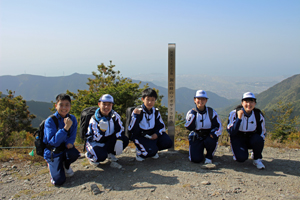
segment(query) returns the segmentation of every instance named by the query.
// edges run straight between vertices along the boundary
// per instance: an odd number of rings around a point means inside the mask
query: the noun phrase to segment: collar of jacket
[[[148,114],[151,115],[153,112],[153,106],[150,111],[148,110],[144,104],[142,106],[144,111]]]
[[[98,108],[95,112],[95,117],[98,122],[99,122],[101,117],[104,117],[109,121],[111,118],[113,110],[111,110],[111,112],[107,115],[109,116],[102,116],[101,111],[100,113],[100,108]]]
[[[201,111],[196,107],[198,113],[203,114],[201,115],[205,114],[207,109],[206,110],[206,105],[203,111]]]
[[[53,115],[57,115],[55,116],[59,119],[65,119],[62,117],[61,116],[58,112],[57,110],[56,113]],[[70,117],[70,114],[68,113],[65,118],[68,117]]]

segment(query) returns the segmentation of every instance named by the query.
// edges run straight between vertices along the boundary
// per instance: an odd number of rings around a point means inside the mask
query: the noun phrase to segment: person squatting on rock
[[[241,105],[234,110],[230,112],[228,121],[227,130],[230,136],[231,146],[232,151],[234,160],[241,162],[245,162],[248,158],[248,149],[253,149],[253,164],[259,169],[264,169],[265,167],[261,160],[262,158],[262,153],[264,146],[264,141],[266,133],[265,125],[265,121],[264,117],[262,113],[259,109],[255,108],[256,104],[256,99],[254,94],[250,92],[244,93],[241,101]]]
[[[51,183],[55,185],[62,185],[66,181],[66,177],[74,176],[74,173],[70,165],[77,160],[80,155],[79,151],[74,147],[74,143],[76,138],[77,128],[77,121],[74,115],[69,114],[71,107],[71,99],[69,95],[65,94],[59,94],[56,98],[56,102],[55,107],[57,111],[56,111],[54,115],[58,120],[58,129],[53,119],[50,117],[46,119],[44,127],[44,135],[43,142],[47,145],[44,151],[44,158],[47,162],[50,173],[51,179]]]
[[[206,149],[207,155],[206,153],[204,164],[211,164],[215,152],[217,148],[218,142],[218,138],[222,133],[222,124],[220,119],[216,111],[211,108],[206,106],[208,100],[207,93],[203,90],[197,90],[194,98],[194,102],[197,107],[192,109],[187,112],[186,119],[185,127],[191,131],[189,135],[189,158],[191,162],[198,163],[204,161],[204,148]]]
[[[98,104],[99,108],[95,112],[95,116],[91,117],[86,135],[87,135],[86,147],[87,151],[85,154],[91,165],[97,166],[101,162],[107,158],[112,161],[119,161],[114,155],[120,155],[127,146],[130,140],[124,135],[124,127],[123,127],[120,115],[112,109],[114,102],[113,97],[109,94],[105,94],[100,97]]]
[[[142,161],[146,158],[151,157],[155,159],[159,158],[158,151],[166,149],[171,148],[173,144],[172,141],[165,131],[165,125],[160,114],[159,110],[154,107],[157,97],[157,93],[152,88],[146,88],[142,93],[142,98],[141,98],[143,102],[142,106],[138,107],[134,109],[131,115],[131,121],[128,127],[128,131],[130,132],[133,141],[136,147],[136,161]]]

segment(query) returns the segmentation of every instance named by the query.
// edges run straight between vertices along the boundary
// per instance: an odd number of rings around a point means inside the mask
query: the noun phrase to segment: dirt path
[[[201,164],[194,164],[189,161],[187,152],[180,152],[176,151],[168,152],[159,152],[160,158],[156,160],[150,158],[142,162],[135,161],[135,154],[134,149],[128,148],[119,158],[119,163],[123,167],[119,169],[111,167],[111,163],[107,161],[97,167],[90,166],[85,158],[79,158],[72,166],[75,174],[72,178],[67,178],[67,182],[61,187],[55,187],[50,184],[48,170],[45,164],[41,165],[32,164],[28,162],[16,164],[12,159],[10,162],[0,163],[1,168],[0,187],[0,199],[220,199],[300,199],[300,150],[288,149],[265,148],[263,153],[266,170],[258,170],[252,164],[252,160],[249,160],[244,163],[233,162],[231,150],[227,147],[219,147],[215,155],[214,162],[216,165],[216,169],[203,169]],[[91,189],[92,184],[96,184],[100,190],[100,193],[94,194]]]

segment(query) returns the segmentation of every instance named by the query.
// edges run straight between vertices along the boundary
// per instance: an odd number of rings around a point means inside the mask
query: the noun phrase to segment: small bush
[[[25,131],[21,131],[19,132],[13,131],[10,136],[9,136],[7,140],[9,144],[9,146],[15,146],[19,147],[28,146],[34,146],[34,136],[30,133]]]

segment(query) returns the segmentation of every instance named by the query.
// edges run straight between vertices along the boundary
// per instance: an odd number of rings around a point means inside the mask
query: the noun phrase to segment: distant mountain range
[[[6,90],[10,90],[15,91],[15,95],[21,95],[26,100],[29,107],[29,111],[38,117],[33,122],[33,126],[37,127],[41,121],[52,113],[50,110],[54,105],[50,102],[55,100],[57,94],[66,92],[68,90],[72,92],[76,92],[80,90],[88,89],[88,78],[95,78],[91,75],[79,74],[76,73],[69,76],[53,77],[48,77],[24,74],[16,76],[0,76],[0,90],[5,94],[7,94]],[[295,75],[286,79],[265,91],[258,94],[257,97],[258,101],[257,106],[265,111],[270,112],[275,104],[280,100],[287,102],[292,102],[295,107],[295,115],[300,113],[299,106],[300,86],[300,75]],[[207,91],[209,99],[207,105],[213,107],[220,114],[222,118],[228,116],[228,114],[236,105],[240,103],[240,99],[228,99],[220,96],[213,92]],[[196,91],[185,87],[180,88],[176,89],[176,110],[180,113],[185,113],[190,109],[194,107],[193,97]],[[148,83],[149,87],[158,89],[160,95],[163,95],[162,104],[166,106],[168,101],[167,88],[156,85],[151,82],[145,82],[141,81],[141,87],[147,83]],[[133,80],[133,82],[139,83],[139,80]]]
[[[176,88],[186,87],[193,90],[198,90],[200,89],[212,92],[222,97],[229,99],[239,99],[244,92],[250,91],[257,94],[262,92],[289,77],[285,76],[267,77],[269,76],[261,77],[260,76],[254,77],[249,77],[243,74],[236,76],[213,76],[201,74],[197,74],[200,72],[195,72],[194,74],[184,75],[176,75]],[[146,82],[150,82],[154,83],[159,86],[166,88],[168,84],[167,81],[168,80],[167,76],[159,73],[154,73],[152,74],[141,74],[130,77],[133,79],[142,80]]]
[[[40,76],[25,74],[14,76],[0,76],[0,90],[5,94],[7,94],[6,90],[10,90],[15,91],[15,95],[21,95],[26,101],[35,100],[33,101],[49,102],[54,101],[57,94],[65,92],[68,90],[72,92],[77,92],[78,89],[82,90],[84,89],[88,89],[88,84],[87,86],[88,78],[94,77],[91,75],[87,75],[75,73],[69,76],[51,77]]]
[[[283,104],[291,103],[293,110],[291,117],[298,116],[300,115],[300,74],[297,74],[286,79],[264,91],[256,95],[257,101],[256,107],[257,107],[264,111],[267,119],[265,120],[270,120],[271,117],[273,113],[273,109],[276,109],[276,106],[279,101],[283,101]],[[240,104],[240,100],[230,106],[223,108],[218,111],[218,114],[222,116],[227,115],[232,110],[239,104]],[[300,117],[299,120],[300,122]]]
[[[300,74],[299,74],[288,78],[270,88],[263,92],[257,95],[258,100],[260,101],[259,105],[263,108],[265,112],[269,113],[273,112],[273,108],[274,110],[277,103],[277,102],[281,101],[284,103],[291,103],[294,108],[294,113],[293,111],[292,116],[299,116],[300,114]]]

